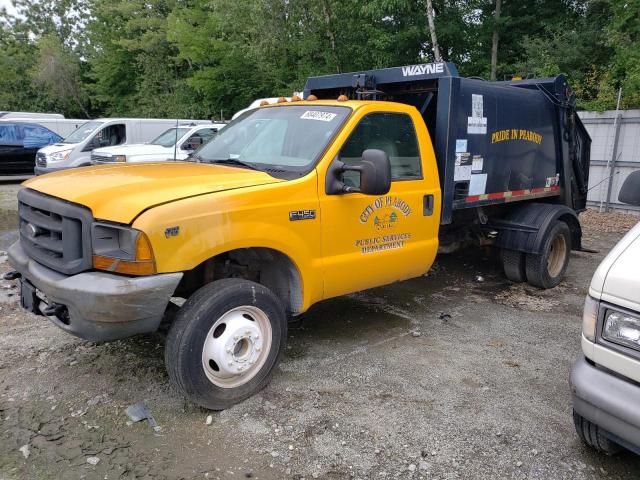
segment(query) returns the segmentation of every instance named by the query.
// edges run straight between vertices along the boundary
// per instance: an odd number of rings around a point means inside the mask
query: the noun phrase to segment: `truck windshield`
[[[265,108],[254,109],[243,114],[220,131],[216,137],[196,152],[196,159],[201,162],[210,163],[218,162],[248,167],[275,173],[285,172],[285,176],[298,176],[306,173],[310,170],[350,113],[349,107],[318,105],[284,105]]]
[[[99,127],[103,124],[103,122],[91,121],[85,123],[78,128],[63,140],[61,143],[65,143],[74,144],[79,143],[83,141],[88,137]]]
[[[171,128],[167,130],[150,142],[151,144],[155,145],[159,145],[165,147],[171,147],[190,129],[188,128]]]

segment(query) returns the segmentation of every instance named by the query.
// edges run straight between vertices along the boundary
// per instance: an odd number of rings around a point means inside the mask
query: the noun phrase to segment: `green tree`
[[[61,106],[62,110],[74,114],[79,113],[89,119],[88,98],[86,90],[82,82],[80,62],[71,50],[63,45],[57,36],[49,35],[41,38],[38,43],[38,56],[35,64],[30,70],[30,74],[36,86],[43,88],[47,96]]]

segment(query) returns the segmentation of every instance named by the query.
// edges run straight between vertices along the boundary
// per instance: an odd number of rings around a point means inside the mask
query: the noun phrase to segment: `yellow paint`
[[[211,257],[237,248],[264,247],[280,251],[291,259],[300,273],[303,286],[303,311],[319,300],[421,275],[429,269],[437,253],[441,198],[437,168],[433,148],[424,122],[415,108],[397,103],[345,101],[338,104],[352,109],[352,113],[313,171],[301,178],[288,181],[273,178],[265,173],[227,166],[181,163],[91,167],[47,175],[28,181],[25,186],[90,207],[96,218],[127,223],[147,234],[155,256],[158,273],[190,270]],[[379,111],[405,113],[413,119],[418,137],[422,159],[423,179],[394,181],[389,194],[379,197],[360,194],[327,195],[324,188],[326,171],[353,129],[365,114]],[[289,221],[289,212],[315,209],[316,219]],[[423,197],[429,194],[434,195],[434,210],[431,216],[423,216]],[[331,101],[295,102],[295,105],[338,105]],[[179,235],[165,235],[165,229],[178,226]],[[262,108],[288,108],[286,103]]]
[[[275,183],[282,181],[262,172],[241,169],[220,165],[209,165],[185,162],[162,162],[144,164],[93,166],[61,171],[27,180],[23,185],[47,194],[90,207],[95,218],[128,224],[140,212],[147,208],[177,199],[256,184]]]

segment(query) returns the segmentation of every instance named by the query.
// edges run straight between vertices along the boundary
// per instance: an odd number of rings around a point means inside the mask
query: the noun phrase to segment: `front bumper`
[[[141,277],[128,277],[102,272],[88,272],[67,276],[46,267],[30,259],[17,241],[8,250],[9,262],[22,276],[22,278],[34,286],[46,296],[47,300],[67,307],[69,314],[68,321],[64,321],[56,316],[47,317],[63,330],[85,339],[97,341],[113,340],[156,330],[161,322],[168,303],[183,274],[179,273],[160,274]]]
[[[611,440],[624,446],[640,454],[640,385],[626,380],[594,366],[582,356],[573,366],[570,377],[573,405],[574,410],[584,418],[597,425],[610,434]]]

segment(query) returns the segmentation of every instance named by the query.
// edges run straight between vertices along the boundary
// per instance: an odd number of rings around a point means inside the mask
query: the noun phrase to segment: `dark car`
[[[36,154],[39,149],[62,140],[61,136],[42,126],[34,123],[18,122],[2,122],[0,125],[0,175],[15,174],[32,174],[34,170]]]

